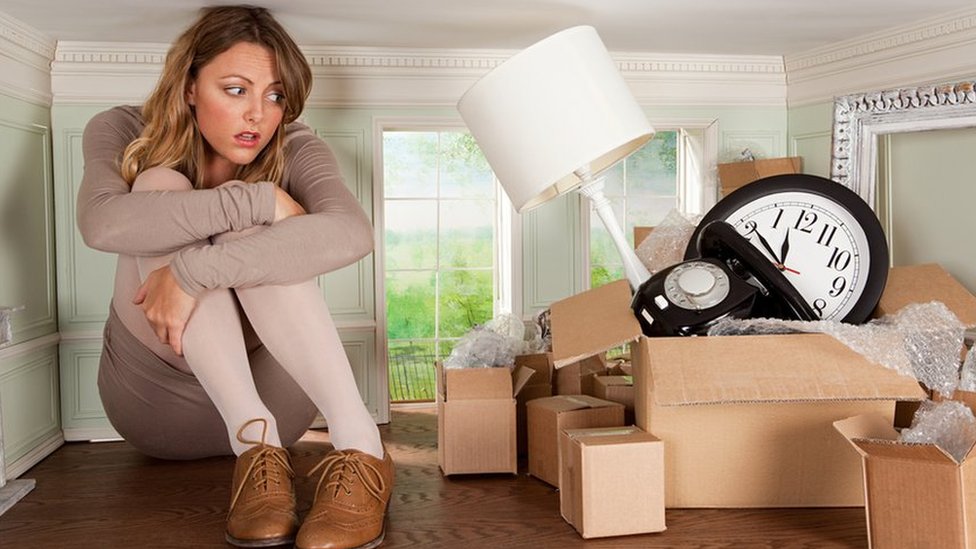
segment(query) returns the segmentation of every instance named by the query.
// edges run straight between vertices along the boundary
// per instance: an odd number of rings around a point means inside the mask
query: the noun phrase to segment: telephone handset
[[[728,223],[723,221],[713,221],[699,231],[696,247],[701,257],[687,260],[659,271],[640,286],[633,299],[632,307],[646,336],[698,335],[706,333],[711,325],[725,317],[740,318],[766,317],[793,320],[819,320],[815,311],[795,288],[771,262]]]

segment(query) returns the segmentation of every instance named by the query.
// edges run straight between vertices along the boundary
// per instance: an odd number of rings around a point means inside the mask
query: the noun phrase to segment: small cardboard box
[[[770,176],[783,174],[800,173],[802,168],[802,157],[781,157],[783,158],[762,159],[751,161],[744,161],[718,164],[718,169],[722,194],[724,196],[741,187],[758,179]]]
[[[604,375],[608,369],[605,353],[583,358],[571,364],[565,364],[554,372],[554,395],[569,395],[592,394],[593,374]]]
[[[634,423],[634,414],[635,392],[634,380],[632,375],[597,375],[593,374],[593,389],[592,396],[605,400],[616,402],[623,404],[625,408],[625,424],[629,425]]]
[[[895,401],[922,400],[927,396],[916,381],[869,361],[826,334],[798,334],[714,337],[644,337],[630,306],[631,294],[626,281],[619,281],[552,304],[553,358],[555,367],[630,341],[634,368],[636,425],[666,441],[667,507],[783,507],[860,506],[864,496],[859,488],[860,464],[832,429],[832,421],[864,413],[880,413],[892,420]]]
[[[534,371],[527,384],[516,394],[517,450],[518,456],[526,456],[528,451],[527,438],[526,403],[531,400],[553,396],[553,367],[550,353],[538,353],[534,354],[519,355],[514,358],[516,367],[526,367]]]
[[[862,415],[835,422],[835,428],[853,445],[863,462],[863,488],[865,495],[869,546],[875,549],[936,548],[976,549],[976,469],[976,453],[972,447],[961,463],[933,444],[899,442],[897,433],[883,416]]]
[[[549,484],[559,487],[559,434],[561,430],[597,427],[607,427],[622,426],[624,421],[624,408],[621,404],[595,398],[588,395],[559,395],[538,399],[527,402],[528,453],[528,469],[530,474]]]
[[[516,395],[532,374],[532,370],[525,368],[511,369],[504,367],[447,369],[437,362],[436,369],[438,428],[438,464],[445,475],[471,473],[517,473],[516,436]]]
[[[564,519],[576,529],[583,538],[590,538],[660,532],[666,529],[664,499],[664,445],[658,438],[635,427],[628,427],[565,430],[560,433],[559,459],[560,463],[560,511]]]

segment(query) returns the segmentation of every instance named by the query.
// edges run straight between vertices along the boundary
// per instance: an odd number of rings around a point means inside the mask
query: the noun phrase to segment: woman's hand
[[[182,356],[182,336],[186,325],[196,303],[196,299],[185,292],[176,281],[169,266],[167,265],[150,273],[138,290],[133,302],[141,307],[152,328],[161,342],[170,345],[176,354]]]
[[[303,207],[281,188],[276,186],[275,189],[275,202],[276,202],[274,223],[289,217],[299,215],[303,215],[307,213]]]

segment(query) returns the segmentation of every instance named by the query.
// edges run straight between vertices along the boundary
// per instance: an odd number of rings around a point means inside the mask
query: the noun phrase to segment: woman
[[[237,455],[226,534],[229,543],[247,548],[295,542],[298,548],[374,547],[384,539],[384,519],[394,479],[393,464],[362,401],[339,337],[313,277],[357,261],[372,250],[372,227],[358,203],[344,185],[331,151],[309,128],[296,122],[311,87],[311,71],[297,46],[266,9],[242,6],[209,8],[170,47],[159,83],[142,108],[120,107],[95,115],[86,128],[83,140],[85,171],[78,198],[78,226],[88,246],[119,255],[112,302],[97,382],[107,416],[121,435],[146,454],[174,460],[232,453]],[[313,471],[322,471],[314,502],[299,529],[288,447],[308,429],[317,409],[327,420],[334,449]]]

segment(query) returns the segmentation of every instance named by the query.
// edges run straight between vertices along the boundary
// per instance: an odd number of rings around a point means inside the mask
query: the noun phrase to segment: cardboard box
[[[770,176],[783,174],[800,173],[802,168],[802,157],[781,157],[783,158],[762,159],[751,161],[724,163],[718,164],[718,170],[722,195],[724,196],[741,187],[758,179]]]
[[[592,394],[593,388],[593,374],[604,375],[607,370],[607,363],[605,353],[583,358],[573,363],[561,366],[554,374],[554,395],[567,395]]]
[[[528,451],[528,470],[530,474],[553,486],[559,487],[559,434],[561,430],[586,428],[624,426],[624,406],[618,403],[602,400],[586,395],[558,395],[550,397],[532,400],[527,403]]]
[[[560,433],[559,457],[560,461],[560,511],[564,519],[576,529],[583,538],[590,538],[659,532],[666,530],[664,499],[664,445],[658,438],[635,427],[629,427],[565,430]]]
[[[860,454],[863,464],[863,488],[865,495],[869,546],[876,549],[933,548],[976,548],[976,521],[971,520],[976,513],[976,459],[973,447],[961,463],[933,444],[898,442],[898,435],[884,416],[862,415],[835,422],[835,427]]]
[[[832,421],[864,413],[878,413],[892,420],[895,401],[923,400],[926,395],[917,382],[865,359],[828,335],[817,334],[711,337],[644,337],[630,306],[631,294],[626,281],[619,281],[552,304],[553,358],[555,367],[630,341],[636,389],[635,404],[636,425],[666,441],[667,507],[775,507],[860,506],[864,499],[859,487],[860,463],[833,430]]]
[[[884,292],[874,313],[876,317],[894,313],[910,303],[926,303],[932,301],[940,301],[946,304],[956,315],[964,326],[969,327],[976,326],[976,296],[973,295],[949,273],[937,264],[923,264],[911,266],[897,267],[890,270]]]
[[[436,370],[438,429],[438,464],[445,475],[471,473],[517,473],[516,436],[516,409],[515,396],[533,373],[527,368],[511,369],[504,367],[447,369],[437,362]]]
[[[593,388],[592,396],[602,399],[623,404],[625,413],[625,424],[629,425],[634,423],[634,414],[635,392],[634,380],[632,375],[594,375],[592,384]]]
[[[526,456],[528,451],[527,435],[526,403],[531,400],[553,396],[553,367],[550,353],[536,353],[538,354],[519,355],[515,357],[515,367],[526,367],[534,371],[527,384],[516,394],[517,451],[517,456]]]

